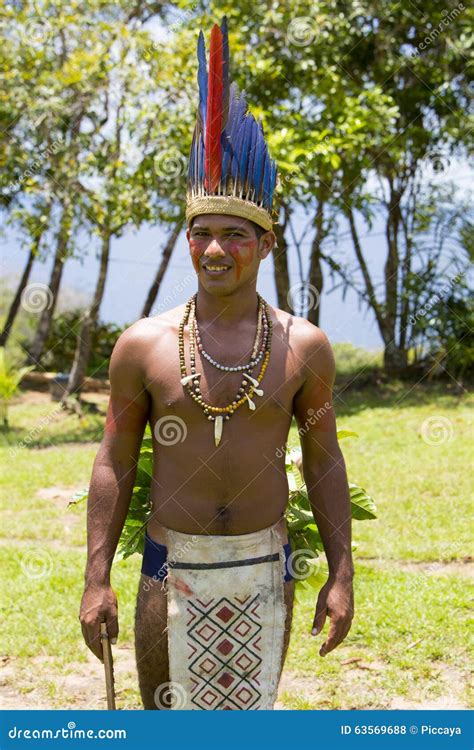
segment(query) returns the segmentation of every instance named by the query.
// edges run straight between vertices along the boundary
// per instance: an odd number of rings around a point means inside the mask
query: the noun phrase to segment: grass
[[[317,654],[324,636],[309,636],[316,601],[308,597],[298,602],[294,614],[293,632],[279,700],[288,709],[328,708],[465,707],[472,704],[467,691],[469,579],[472,505],[470,501],[471,429],[469,397],[438,388],[421,389],[394,382],[383,390],[339,391],[335,401],[339,428],[357,431],[359,437],[341,442],[350,479],[363,485],[376,500],[379,517],[375,522],[354,522],[356,616],[346,641],[323,659]],[[81,423],[76,416],[54,413],[55,405],[40,399],[30,402],[23,398],[10,408],[11,432],[0,436],[2,464],[11,468],[0,479],[0,496],[3,518],[0,534],[0,556],[4,571],[0,592],[1,614],[7,625],[2,629],[0,645],[7,671],[4,683],[25,705],[86,706],[91,702],[90,674],[101,671],[83,644],[78,617],[85,561],[85,506],[66,507],[75,491],[87,485],[101,434],[103,415],[92,415]],[[120,626],[119,646],[125,659],[122,672],[117,671],[120,707],[140,708],[133,658],[133,619],[140,561],[136,556],[113,567],[113,585],[119,598]],[[293,426],[289,443],[296,446],[299,438]],[[444,568],[433,565],[444,560]]]

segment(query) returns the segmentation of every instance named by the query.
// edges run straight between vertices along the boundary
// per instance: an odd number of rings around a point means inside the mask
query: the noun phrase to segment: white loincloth
[[[173,709],[212,710],[241,710],[272,709],[276,699],[282,659],[286,612],[283,583],[285,560],[280,534],[276,524],[260,531],[241,535],[189,535],[167,529],[168,567],[168,634],[170,679],[175,699]]]

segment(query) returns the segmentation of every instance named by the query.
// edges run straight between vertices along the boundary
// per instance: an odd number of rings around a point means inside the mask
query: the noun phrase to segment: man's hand
[[[321,632],[328,614],[330,618],[330,625],[327,639],[322,645],[319,653],[322,657],[335,648],[343,641],[350,629],[354,611],[354,603],[352,578],[336,579],[330,577],[319,592],[313,624],[312,635],[316,635]]]
[[[119,630],[118,625],[118,606],[116,596],[110,585],[98,585],[96,586],[88,586],[85,590],[82,598],[79,618],[84,639],[87,645],[97,658],[103,661],[102,646],[100,638],[100,622],[106,622],[109,638],[112,643],[116,642]]]

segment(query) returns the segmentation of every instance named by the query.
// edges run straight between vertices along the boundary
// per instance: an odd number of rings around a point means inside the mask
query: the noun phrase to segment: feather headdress
[[[273,195],[277,180],[277,164],[269,156],[261,121],[257,122],[252,114],[248,112],[244,92],[239,93],[236,83],[229,84],[229,51],[227,21],[224,16],[221,26],[214,25],[211,32],[209,58],[209,72],[207,72],[205,45],[203,33],[199,34],[197,50],[198,66],[199,103],[188,168],[186,211],[187,221],[200,214],[228,214],[251,220],[266,230],[272,229]]]

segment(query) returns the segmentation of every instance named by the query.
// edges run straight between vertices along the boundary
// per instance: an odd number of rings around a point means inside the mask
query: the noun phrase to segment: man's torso
[[[150,398],[150,425],[154,440],[154,473],[152,489],[153,512],[148,525],[148,534],[159,541],[162,536],[161,525],[189,534],[239,534],[251,532],[276,523],[284,512],[288,499],[288,486],[284,463],[285,446],[292,418],[294,396],[304,382],[303,360],[298,351],[298,319],[269,305],[273,328],[270,361],[260,386],[264,392],[263,396],[254,396],[255,410],[244,404],[224,423],[222,438],[217,448],[214,439],[214,426],[181,383],[178,344],[178,328],[184,312],[184,304],[160,316],[142,321],[147,327],[143,381]],[[218,362],[227,365],[243,364],[249,360],[255,336],[255,325],[235,332],[219,332],[215,325],[201,330],[203,345]],[[201,372],[200,389],[205,401],[215,406],[225,406],[233,401],[242,382],[242,373],[219,371],[196,352],[196,371]],[[185,330],[185,355],[188,375],[190,372],[188,326]],[[258,366],[252,373],[254,378],[259,370]]]

